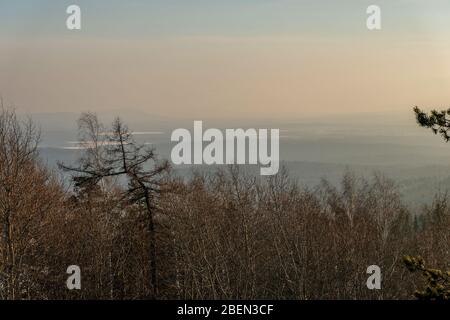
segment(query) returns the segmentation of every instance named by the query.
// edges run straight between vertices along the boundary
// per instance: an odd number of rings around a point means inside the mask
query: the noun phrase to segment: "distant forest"
[[[0,298],[5,299],[382,299],[413,299],[415,290],[428,290],[435,299],[445,295],[446,284],[442,270],[449,269],[450,204],[448,194],[437,194],[432,204],[422,209],[419,215],[412,214],[402,201],[396,186],[389,178],[379,175],[364,179],[350,173],[343,176],[339,188],[325,181],[313,189],[300,187],[283,168],[278,175],[265,179],[258,179],[242,172],[235,166],[207,174],[195,174],[188,180],[174,176],[167,162],[158,159],[155,152],[137,144],[125,124],[119,118],[107,129],[94,114],[82,114],[79,121],[80,139],[85,145],[85,152],[76,164],[61,163],[59,168],[74,177],[70,188],[61,180],[61,171],[50,171],[39,158],[39,131],[32,121],[20,121],[13,109],[2,107],[0,113]],[[371,265],[379,265],[382,271],[382,290],[369,290],[366,285],[367,277],[366,268]],[[66,269],[71,265],[80,266],[82,289],[68,290]],[[425,269],[424,260],[427,266],[439,269]]]

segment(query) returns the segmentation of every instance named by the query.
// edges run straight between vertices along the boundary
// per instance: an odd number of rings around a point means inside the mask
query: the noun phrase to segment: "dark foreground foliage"
[[[424,289],[416,290],[414,294],[417,298],[424,300],[450,300],[450,271],[445,271],[437,269],[426,268],[424,259],[420,256],[414,257],[410,256],[405,256],[403,259],[406,266],[411,272],[420,272],[425,280],[425,285]],[[421,127],[428,128],[435,134],[439,134],[444,140],[446,142],[450,142],[450,137],[449,133],[450,129],[450,109],[438,111],[433,109],[429,114],[423,111],[419,108],[415,106],[414,110],[417,122]]]

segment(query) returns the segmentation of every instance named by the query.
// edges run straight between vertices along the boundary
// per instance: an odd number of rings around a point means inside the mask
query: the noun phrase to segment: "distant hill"
[[[286,165],[292,176],[298,179],[301,184],[311,187],[315,186],[324,178],[337,185],[345,171],[349,170],[363,176],[369,176],[376,170],[395,180],[408,203],[418,205],[431,202],[435,193],[450,189],[450,146],[427,131],[417,127],[412,114],[402,114],[390,115],[361,113],[346,116],[340,115],[288,121],[268,120],[249,121],[244,119],[230,120],[211,119],[204,122],[205,127],[230,128],[280,128],[280,158]],[[42,128],[41,156],[44,162],[54,168],[57,162],[74,163],[81,151],[71,149],[77,141],[76,123],[79,113],[34,113],[31,118]],[[144,112],[131,109],[121,113],[113,111],[99,115],[106,125],[117,115],[121,116],[133,131],[141,131],[135,138],[141,143],[145,143],[155,148],[160,157],[168,159],[173,145],[170,141],[170,136],[173,129],[178,128],[192,129],[193,119],[180,119],[149,115]],[[175,167],[176,172],[182,176],[190,177],[193,167]],[[195,170],[210,172],[216,167],[196,166]],[[257,173],[256,168],[246,167],[247,171]]]

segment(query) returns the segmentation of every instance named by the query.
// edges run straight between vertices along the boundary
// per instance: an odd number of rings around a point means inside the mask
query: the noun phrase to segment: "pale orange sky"
[[[410,33],[389,31],[389,24],[381,31],[371,32],[365,29],[365,11],[361,15],[361,29],[354,33],[301,32],[297,34],[277,32],[262,34],[160,35],[129,37],[95,36],[81,33],[62,36],[41,35],[35,38],[6,35],[0,43],[0,95],[24,112],[77,112],[85,110],[103,111],[132,108],[159,115],[198,118],[273,118],[290,119],[313,115],[358,112],[410,112],[412,106],[446,107],[450,106],[450,48],[447,31],[440,29],[439,25],[428,24],[423,21]]]

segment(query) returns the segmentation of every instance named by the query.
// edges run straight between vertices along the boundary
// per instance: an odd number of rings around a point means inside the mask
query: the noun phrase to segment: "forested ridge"
[[[85,144],[85,152],[76,164],[61,164],[60,168],[74,177],[70,187],[61,179],[61,171],[50,171],[39,157],[39,131],[32,122],[19,119],[14,110],[3,107],[0,113],[0,299],[337,299],[412,299],[415,291],[426,285],[420,271],[427,273],[422,261],[434,268],[449,270],[450,204],[448,194],[437,194],[431,205],[423,207],[419,215],[412,214],[402,201],[395,183],[381,174],[374,174],[371,179],[363,179],[349,172],[342,177],[341,185],[336,187],[324,181],[319,187],[312,189],[301,187],[284,168],[275,177],[261,179],[244,173],[237,167],[227,167],[212,174],[197,174],[189,181],[173,175],[167,162],[159,160],[155,152],[135,143],[126,125],[117,119],[110,128],[104,127],[94,114],[83,114],[79,120],[80,138]],[[379,265],[382,271],[382,290],[368,290],[366,268],[371,265]],[[82,290],[67,290],[68,265],[79,265],[82,276]],[[403,263],[406,255],[419,259]]]

